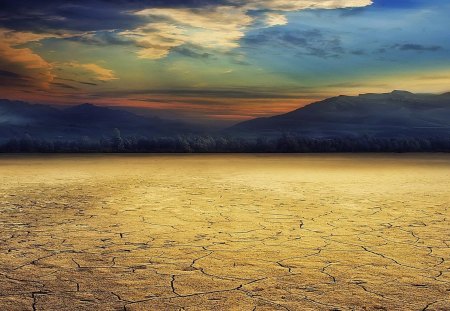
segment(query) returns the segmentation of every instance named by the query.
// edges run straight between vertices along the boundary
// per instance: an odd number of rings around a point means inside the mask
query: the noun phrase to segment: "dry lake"
[[[4,310],[298,310],[450,310],[450,155],[114,155],[48,156],[0,156],[0,307]]]

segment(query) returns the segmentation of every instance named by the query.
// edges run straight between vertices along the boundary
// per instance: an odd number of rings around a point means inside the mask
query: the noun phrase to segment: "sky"
[[[126,107],[162,117],[214,124],[226,124],[263,116],[280,114],[331,96],[390,91],[397,89],[423,93],[441,93],[450,91],[450,0],[172,0],[52,0],[46,1],[24,0],[0,0],[0,98],[59,105],[70,105],[88,102],[99,105]]]

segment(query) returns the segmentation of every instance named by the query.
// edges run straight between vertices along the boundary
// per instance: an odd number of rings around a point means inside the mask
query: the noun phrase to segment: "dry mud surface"
[[[450,156],[438,155],[346,156],[237,156],[233,155],[177,156],[2,156],[0,160],[0,310],[450,310],[450,226],[449,222],[450,188]]]

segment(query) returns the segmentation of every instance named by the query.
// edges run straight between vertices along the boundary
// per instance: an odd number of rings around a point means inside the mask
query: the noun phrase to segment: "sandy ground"
[[[0,156],[0,310],[450,310],[450,155],[337,156],[240,156],[228,155],[182,156]]]

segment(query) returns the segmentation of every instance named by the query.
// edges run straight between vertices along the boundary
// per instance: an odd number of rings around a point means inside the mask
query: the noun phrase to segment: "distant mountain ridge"
[[[123,136],[144,137],[171,137],[188,134],[211,134],[215,136],[252,138],[261,137],[278,137],[285,133],[289,133],[299,137],[315,138],[364,137],[395,138],[410,137],[419,138],[450,137],[450,92],[439,95],[427,94],[416,94],[405,91],[394,91],[390,93],[378,94],[363,94],[356,96],[337,96],[314,103],[285,114],[264,118],[259,118],[243,122],[218,132],[214,129],[207,131],[202,127],[178,121],[167,120],[156,117],[141,116],[125,110],[93,105],[88,103],[65,108],[56,108],[48,105],[32,104],[22,101],[0,100],[0,142],[16,137],[20,138],[27,133],[36,139],[59,140],[75,140],[84,137],[99,139],[113,135],[114,129],[118,128]]]
[[[397,90],[390,93],[378,94],[362,94],[358,96],[338,96],[314,103],[285,114],[264,118],[258,118],[240,123],[228,129],[229,132],[244,135],[270,136],[288,132],[309,137],[357,137],[365,135],[373,137],[425,137],[450,135],[450,93],[438,95],[428,94],[415,94],[410,92]]]
[[[19,137],[25,134],[29,134],[36,138],[55,139],[77,139],[83,136],[94,138],[100,138],[104,136],[110,136],[117,127],[124,135],[154,137],[184,133],[196,133],[200,131],[198,127],[181,122],[141,116],[122,110],[86,104],[59,109],[48,105],[32,104],[21,101],[0,100],[0,139],[8,139],[14,137]]]

